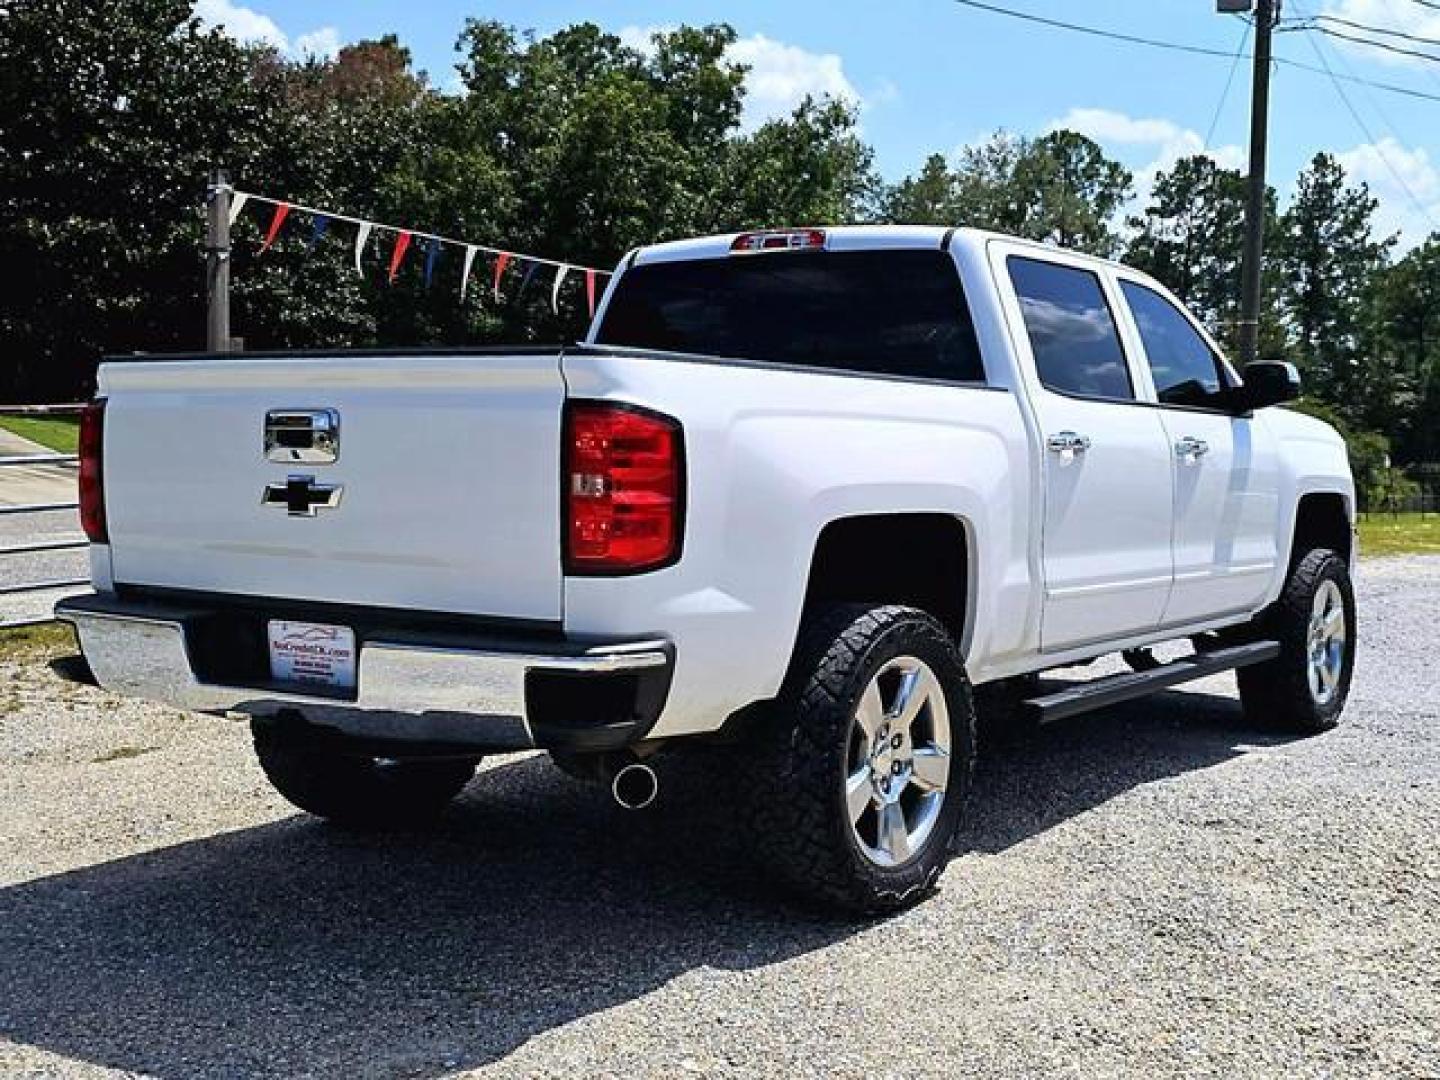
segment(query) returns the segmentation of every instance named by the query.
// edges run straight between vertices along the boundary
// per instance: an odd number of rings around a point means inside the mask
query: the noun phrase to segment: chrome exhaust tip
[[[616,771],[611,782],[611,794],[617,804],[628,810],[643,810],[654,802],[658,794],[658,776],[651,767],[642,763],[632,762]]]

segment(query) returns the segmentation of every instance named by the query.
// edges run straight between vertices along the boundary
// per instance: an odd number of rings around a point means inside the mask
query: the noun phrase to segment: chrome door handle
[[[1177,441],[1175,445],[1175,452],[1178,457],[1193,461],[1197,461],[1209,452],[1210,447],[1206,441],[1190,436],[1185,436]]]
[[[1091,447],[1091,440],[1086,436],[1067,430],[1052,435],[1047,438],[1046,443],[1048,450],[1059,455],[1062,464],[1068,464],[1074,461],[1077,456],[1085,453]]]

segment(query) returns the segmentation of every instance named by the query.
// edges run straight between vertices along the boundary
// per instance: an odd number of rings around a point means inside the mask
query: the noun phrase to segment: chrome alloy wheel
[[[848,745],[845,797],[851,831],[863,854],[877,866],[892,867],[904,864],[926,844],[942,811],[949,777],[952,740],[949,715],[944,693],[932,669],[917,657],[901,656],[888,661],[869,682],[853,713]]]
[[[1312,698],[1320,706],[1326,705],[1337,695],[1344,665],[1347,643],[1345,612],[1343,596],[1339,586],[1333,579],[1325,579],[1317,590],[1313,600],[1307,638],[1307,677]]]

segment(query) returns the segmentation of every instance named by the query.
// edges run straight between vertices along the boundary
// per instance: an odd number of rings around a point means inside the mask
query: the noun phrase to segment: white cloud
[[[313,31],[299,35],[294,42],[294,52],[303,56],[312,56],[322,59],[332,59],[339,53],[342,43],[336,27],[326,26]]]
[[[1424,148],[1408,148],[1394,138],[1386,136],[1377,143],[1367,143],[1336,155],[1351,183],[1365,182],[1379,202],[1376,218],[1377,232],[1382,235],[1400,232],[1399,248],[1403,251],[1417,245],[1440,224],[1440,170]]]
[[[251,8],[226,0],[197,0],[194,11],[196,16],[204,23],[218,28],[238,41],[268,45],[280,51],[297,57],[310,56],[329,58],[338,53],[341,43],[339,32],[335,27],[325,26],[299,35],[292,41],[273,19]]]
[[[1172,168],[1182,158],[1205,152],[1224,168],[1244,169],[1247,156],[1241,147],[1233,145],[1207,148],[1201,134],[1163,118],[1136,118],[1110,110],[1094,108],[1072,108],[1069,113],[1047,125],[1045,131],[1069,129],[1089,137],[1098,143],[1110,154],[1126,162],[1134,173],[1136,194],[1132,207],[1137,210],[1145,205],[1158,175]]]
[[[1138,197],[1142,200],[1147,197],[1159,173],[1168,170],[1184,157],[1207,153],[1225,168],[1244,168],[1247,156],[1240,146],[1230,145],[1207,148],[1201,134],[1163,118],[1136,118],[1110,110],[1091,108],[1073,108],[1065,116],[1047,125],[1046,131],[1067,129],[1079,132],[1094,140],[1111,153],[1131,161],[1141,157],[1145,160],[1133,167]]]
[[[655,49],[652,37],[658,33],[666,33],[677,29],[676,24],[645,25],[629,25],[620,29],[617,34],[623,45],[648,57],[654,55]]]
[[[1394,0],[1326,0],[1323,13],[1366,26],[1397,31],[1414,36],[1440,40],[1440,11],[1418,3],[1398,2]],[[1330,42],[1355,56],[1397,66],[1430,66],[1429,61],[1388,50],[1375,48],[1348,41],[1332,38]],[[1329,28],[1346,35],[1380,41],[1401,48],[1440,54],[1440,50],[1386,35],[1367,32],[1343,25],[1333,25]]]
[[[1410,148],[1389,136],[1376,143],[1363,144],[1336,155],[1351,183],[1365,182],[1379,202],[1376,224],[1378,234],[1401,233],[1400,247],[1403,251],[1420,243],[1440,222],[1440,167],[1423,147]],[[1136,208],[1145,205],[1158,173],[1169,169],[1183,157],[1206,151],[1225,168],[1246,169],[1246,153],[1236,145],[1205,149],[1201,135],[1163,118],[1136,118],[1105,109],[1077,108],[1047,126],[1046,131],[1066,128],[1080,132],[1100,143],[1110,154],[1133,164],[1137,188]]]
[[[820,54],[757,34],[736,41],[728,53],[728,59],[748,66],[746,112],[748,122],[753,126],[767,119],[788,114],[808,96],[828,96],[859,107],[863,102],[862,96],[845,74],[841,57],[834,53]]]
[[[845,74],[842,57],[833,53],[817,53],[757,33],[736,41],[727,52],[726,59],[750,68],[746,81],[746,96],[743,127],[750,131],[771,119],[788,115],[808,96],[830,96],[859,108],[892,103],[900,98],[898,88],[886,79],[878,86],[872,100],[867,100]],[[674,29],[671,25],[632,26],[621,28],[617,33],[624,44],[646,55],[653,54],[652,34]]]
[[[283,51],[289,48],[288,38],[272,19],[249,8],[235,4],[228,0],[196,0],[195,15],[202,21],[221,29],[230,36],[240,41],[265,43]]]

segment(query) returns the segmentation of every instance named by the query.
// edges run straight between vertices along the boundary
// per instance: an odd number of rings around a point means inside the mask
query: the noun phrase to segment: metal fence
[[[89,541],[82,539],[47,540],[0,546],[0,571],[5,561],[13,557],[86,548]],[[0,599],[44,591],[83,587],[89,584],[88,578],[26,581],[0,584]],[[49,465],[72,465],[78,463],[78,455],[57,453],[0,456],[0,469],[22,466]],[[0,407],[0,416],[46,417],[51,416],[78,416],[84,406],[80,404]],[[78,510],[78,501],[0,505],[0,517],[27,516]],[[53,621],[53,614],[16,618],[0,618],[0,629],[39,625]]]

